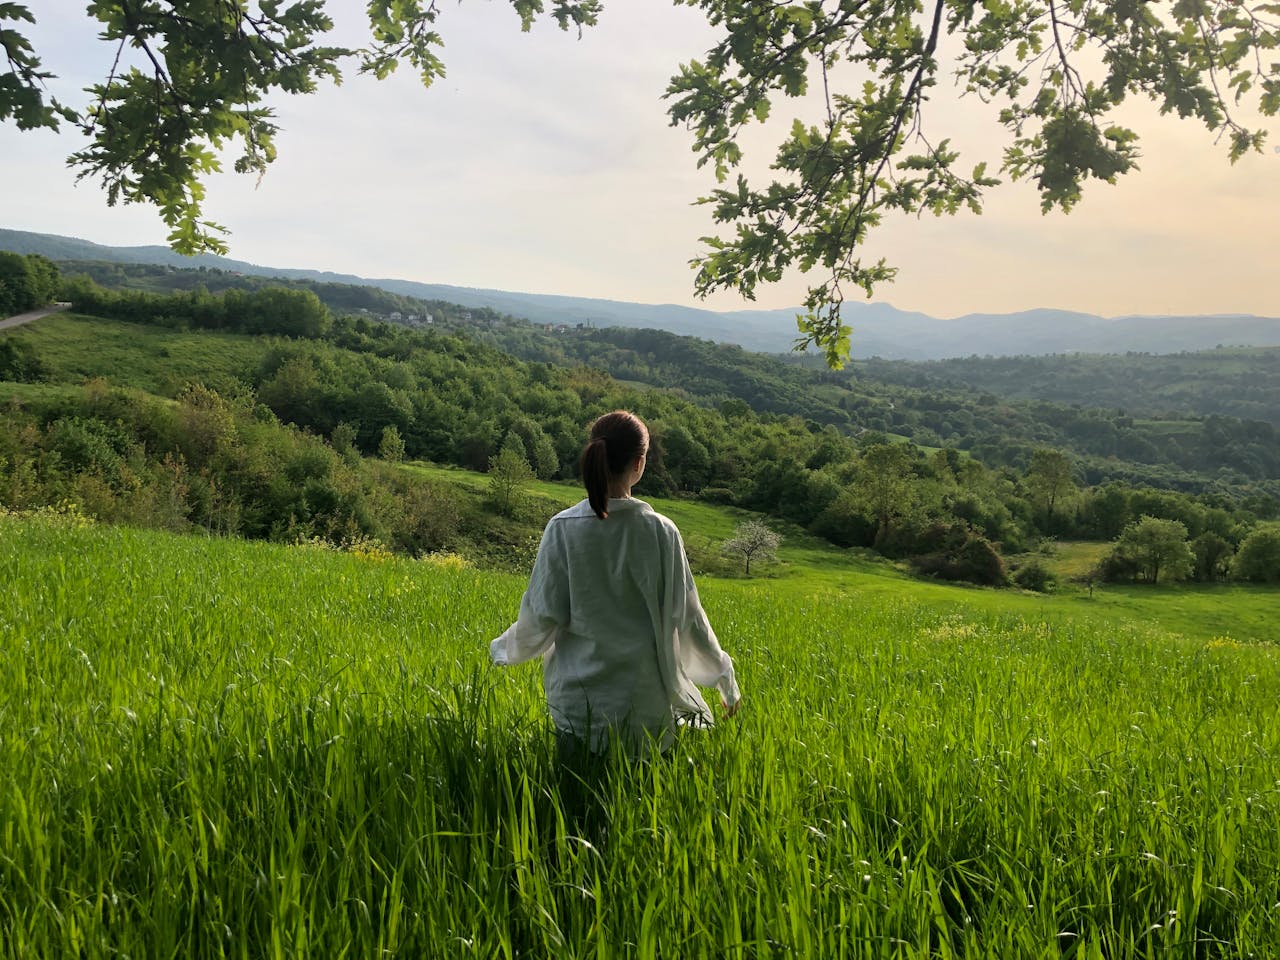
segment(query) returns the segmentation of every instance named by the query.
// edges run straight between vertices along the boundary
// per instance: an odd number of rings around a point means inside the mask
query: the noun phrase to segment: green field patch
[[[1161,420],[1135,419],[1134,424],[1154,434],[1165,436],[1176,436],[1192,438],[1198,437],[1203,425],[1197,420],[1159,419]]]
[[[72,384],[101,376],[114,384],[127,385],[153,393],[173,395],[188,381],[198,381],[216,389],[223,389],[238,381],[246,381],[271,342],[263,337],[211,331],[188,331],[60,313],[5,335],[24,339],[34,347],[41,361],[50,367],[50,379]]]
[[[19,404],[36,403],[42,404],[48,401],[77,396],[82,393],[82,387],[56,383],[18,383],[0,380],[0,403],[14,402]]]
[[[1044,559],[1045,563],[1061,580],[1077,580],[1089,577],[1104,557],[1111,553],[1114,548],[1114,543],[1102,541],[1055,541],[1050,546]]]
[[[1007,559],[1010,565],[1015,568],[1032,561],[1038,562],[1052,573],[1064,588],[1071,582],[1087,580],[1096,569],[1101,560],[1114,549],[1114,543],[1103,541],[1056,541],[1046,541],[1036,550],[1024,553],[1008,555]]]

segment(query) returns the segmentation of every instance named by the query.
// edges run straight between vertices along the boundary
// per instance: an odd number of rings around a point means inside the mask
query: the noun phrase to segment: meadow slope
[[[850,571],[846,583],[798,578],[702,582],[704,605],[740,669],[746,707],[735,721],[687,734],[667,757],[601,775],[598,803],[573,803],[552,762],[536,668],[497,671],[486,664],[485,645],[514,615],[523,579],[436,562],[366,559],[319,549],[191,538],[56,520],[0,518],[0,833],[0,956],[805,957],[1270,957],[1280,952],[1280,657],[1275,647],[1173,634],[1129,619],[1045,617],[956,600],[995,592],[916,593],[909,581]]]

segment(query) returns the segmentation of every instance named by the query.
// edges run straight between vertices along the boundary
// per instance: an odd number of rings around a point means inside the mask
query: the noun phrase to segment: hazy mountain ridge
[[[844,307],[845,320],[853,327],[853,357],[924,360],[981,355],[1041,355],[1057,353],[1169,353],[1208,349],[1219,345],[1280,346],[1280,318],[1246,315],[1101,317],[1078,312],[1041,308],[1010,314],[975,313],[944,320],[880,303],[848,302]],[[639,304],[603,299],[481,289],[388,278],[369,278],[312,269],[269,267],[212,255],[184,257],[163,246],[111,247],[69,237],[0,229],[0,249],[42,254],[51,258],[161,264],[185,268],[206,267],[255,275],[299,278],[379,287],[401,295],[453,302],[470,308],[486,307],[537,322],[651,328],[740,345],[748,349],[766,352],[788,352],[796,337],[795,316],[799,309],[717,311],[674,305]]]

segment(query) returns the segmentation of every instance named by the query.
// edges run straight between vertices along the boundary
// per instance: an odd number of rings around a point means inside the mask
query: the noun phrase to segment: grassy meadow
[[[771,518],[770,524],[785,536],[776,563],[755,564],[750,582],[760,588],[778,588],[784,597],[792,592],[834,594],[888,602],[906,597],[940,612],[1028,618],[1038,621],[1089,624],[1099,630],[1144,628],[1202,643],[1221,638],[1232,642],[1280,644],[1280,593],[1271,587],[1238,583],[1161,585],[1096,583],[1091,591],[1071,580],[1090,570],[1113,545],[1101,542],[1068,542],[1054,545],[1047,555],[1036,554],[1061,581],[1052,595],[1014,589],[995,589],[924,580],[907,575],[905,564],[895,563],[868,550],[839,548],[792,525]],[[712,573],[733,581],[741,576],[741,563],[721,556],[720,547],[741,521],[760,517],[748,511],[686,500],[644,496],[638,489],[637,493],[678,524],[696,573]],[[471,496],[482,510],[489,479],[486,475],[458,468],[417,462],[403,465],[410,474]],[[582,488],[574,483],[530,481],[522,518],[540,521],[583,498]]]
[[[188,331],[90,317],[73,313],[64,313],[6,333],[10,339],[33,346],[49,369],[49,381],[59,384],[76,384],[99,377],[154,393],[172,396],[188,381],[198,380],[215,389],[232,389],[237,380],[256,367],[264,353],[263,337],[226,332]],[[6,399],[19,385],[5,383],[1,395]]]
[[[1275,623],[1276,594],[1233,593],[1214,624],[1184,610],[1172,625],[1151,619],[1157,603],[1111,588],[1093,601],[915,583],[886,565],[793,541],[767,579],[702,579],[703,603],[739,670],[746,701],[738,718],[686,735],[667,756],[634,767],[615,760],[596,774],[596,799],[588,802],[554,765],[536,666],[497,671],[486,664],[486,643],[513,618],[524,583],[519,575],[470,570],[448,560],[414,561],[79,524],[70,519],[0,519],[0,957],[1275,957],[1280,948],[1280,650],[1229,622],[1233,608]],[[734,520],[707,507],[670,505],[690,541]]]

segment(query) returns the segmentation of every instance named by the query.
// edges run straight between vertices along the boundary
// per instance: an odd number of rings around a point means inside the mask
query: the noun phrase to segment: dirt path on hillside
[[[51,314],[64,311],[70,309],[71,303],[56,303],[50,306],[10,317],[6,319],[0,319],[0,329],[18,326],[42,318]]]

